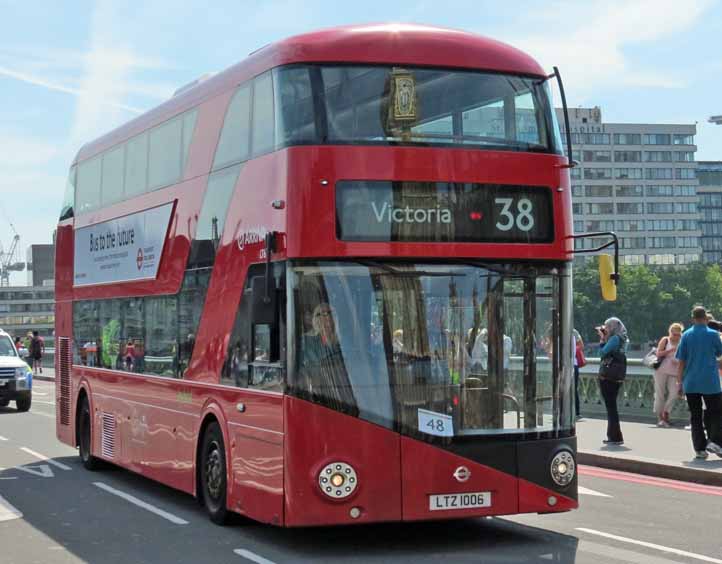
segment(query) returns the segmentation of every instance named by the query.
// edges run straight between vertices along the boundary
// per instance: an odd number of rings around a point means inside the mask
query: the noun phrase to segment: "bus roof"
[[[421,25],[387,23],[389,24],[354,25],[321,30],[291,37],[263,47],[250,54],[247,58],[225,70],[187,88],[167,101],[103,136],[83,146],[77,154],[75,162],[87,159],[131,137],[234,87],[248,79],[276,66],[295,63],[325,63],[403,64],[418,66],[465,68],[541,76],[546,74],[540,65],[529,55],[504,43],[464,31]]]

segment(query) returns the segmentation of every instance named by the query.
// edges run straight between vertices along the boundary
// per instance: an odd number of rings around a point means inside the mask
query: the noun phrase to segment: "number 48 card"
[[[450,416],[422,409],[418,409],[418,425],[419,431],[428,434],[437,436],[452,437],[454,434],[452,417]]]

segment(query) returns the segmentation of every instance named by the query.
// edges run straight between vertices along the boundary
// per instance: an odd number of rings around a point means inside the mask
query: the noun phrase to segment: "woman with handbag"
[[[617,397],[622,384],[626,376],[626,356],[625,352],[628,339],[626,328],[618,318],[613,317],[606,320],[603,326],[595,327],[600,337],[600,358],[599,381],[600,390],[606,407],[608,423],[607,430],[607,439],[602,442],[609,445],[622,445],[623,441],[617,404]]]
[[[667,336],[661,338],[656,349],[657,364],[654,374],[655,391],[654,412],[657,417],[659,427],[670,427],[669,414],[679,394],[676,379],[679,368],[679,361],[674,357],[683,332],[683,326],[679,323],[672,323],[669,327]]]

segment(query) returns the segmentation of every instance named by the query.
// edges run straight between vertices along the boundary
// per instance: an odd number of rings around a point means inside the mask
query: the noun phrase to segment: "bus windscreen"
[[[339,181],[336,186],[336,227],[338,240],[351,241],[406,242],[452,242],[547,243],[552,241],[554,236],[550,190],[545,187],[468,183],[369,181]]]

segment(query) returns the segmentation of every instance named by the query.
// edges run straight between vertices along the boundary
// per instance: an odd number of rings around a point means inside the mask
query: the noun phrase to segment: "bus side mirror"
[[[277,317],[278,296],[275,286],[275,280],[271,279],[274,282],[266,295],[266,281],[264,276],[255,276],[252,281],[252,300],[251,315],[253,324],[260,324],[275,325]]]
[[[618,278],[618,273],[615,273],[613,256],[604,254],[599,256],[599,266],[600,286],[602,297],[605,301],[615,301],[617,296],[617,291],[616,282]]]

